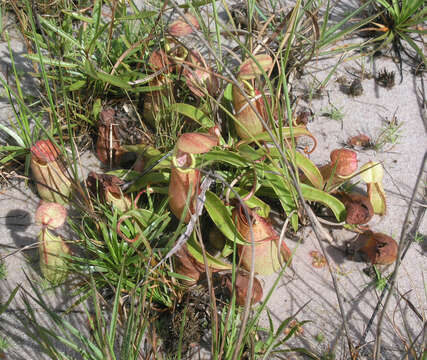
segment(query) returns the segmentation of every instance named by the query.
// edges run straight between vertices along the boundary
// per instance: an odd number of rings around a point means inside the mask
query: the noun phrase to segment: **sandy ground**
[[[360,166],[372,159],[382,162],[386,171],[384,182],[388,208],[386,216],[377,216],[369,223],[372,230],[387,234],[399,241],[403,222],[426,149],[425,122],[419,100],[422,79],[411,74],[408,68],[404,68],[403,82],[396,74],[396,85],[390,90],[377,86],[373,79],[361,81],[364,89],[362,96],[352,97],[344,94],[335,80],[343,75],[348,77],[350,82],[354,79],[345,70],[357,69],[357,64],[345,64],[332,79],[322,99],[313,101],[314,121],[307,126],[317,137],[319,146],[311,158],[318,164],[325,163],[331,150],[337,148],[351,136],[363,133],[374,139],[382,132],[387,123],[395,116],[400,127],[398,140],[394,145],[388,144],[380,151],[366,150],[357,151]],[[337,359],[343,355],[343,334],[340,328],[338,303],[329,272],[326,267],[319,269],[312,266],[312,258],[309,253],[313,250],[321,251],[319,245],[310,229],[301,235],[300,244],[290,239],[287,244],[296,250],[292,268],[282,280],[268,307],[277,323],[296,311],[309,301],[308,305],[297,315],[298,321],[311,320],[304,327],[304,333],[299,340],[304,345],[326,351],[338,343]],[[411,213],[409,225],[409,239],[418,231],[423,240],[412,244],[402,263],[397,283],[397,290],[393,297],[383,325],[384,359],[396,359],[404,348],[404,344],[400,338],[408,339],[402,320],[407,321],[410,338],[414,338],[422,331],[427,307],[427,297],[425,291],[426,260],[427,242],[426,238],[427,222],[423,218],[424,208],[418,204],[425,202],[423,185],[415,196],[418,201]],[[357,344],[377,303],[380,292],[370,282],[370,278],[362,271],[368,265],[356,256],[352,258],[326,244],[344,302],[344,308],[349,326],[349,337]],[[372,64],[366,64],[367,71],[379,69],[397,70],[396,64],[385,58],[379,58]],[[340,122],[323,116],[333,105],[345,115]],[[342,239],[351,240],[356,234],[346,231],[334,231],[333,235],[339,245]],[[424,318],[419,319],[401,297],[403,293]],[[367,338],[366,354],[368,354],[376,327],[375,323]],[[325,340],[320,344],[314,339],[322,333]],[[316,74],[320,82],[327,74],[321,71]],[[272,277],[264,281],[269,285],[274,281]],[[384,270],[385,275],[391,271],[391,267]],[[316,64],[316,68],[321,68],[323,64]],[[364,186],[360,184],[360,189],[365,190]]]
[[[387,145],[379,151],[367,150],[357,151],[361,165],[370,160],[382,161],[386,170],[384,182],[387,199],[387,216],[374,218],[370,224],[372,229],[388,234],[399,240],[402,226],[408,205],[427,145],[425,109],[421,106],[420,94],[423,78],[414,76],[406,66],[401,84],[396,65],[385,56],[370,63],[366,60],[366,71],[375,73],[385,67],[396,72],[396,85],[390,90],[378,86],[373,79],[363,78],[362,83],[364,90],[362,96],[354,97],[342,93],[337,79],[344,75],[350,83],[358,63],[347,63],[342,65],[330,81],[321,99],[314,100],[309,104],[314,113],[313,120],[308,126],[318,141],[318,147],[311,157],[316,164],[324,164],[329,158],[330,151],[341,146],[349,137],[363,132],[375,139],[394,116],[400,125],[398,141],[392,146]],[[348,355],[336,295],[327,267],[318,269],[312,266],[311,250],[321,250],[310,229],[305,229],[300,239],[288,239],[287,244],[295,253],[291,269],[287,269],[268,304],[275,326],[305,305],[296,317],[299,321],[310,320],[303,328],[303,332],[293,340],[292,345],[304,346],[320,354],[335,348],[337,360]],[[423,189],[419,189],[416,197],[417,201],[410,218],[410,234],[417,232],[424,239],[419,243],[413,243],[405,257],[399,274],[397,290],[393,297],[383,325],[383,359],[398,359],[405,346],[402,339],[413,338],[419,334],[425,323],[427,308],[427,298],[425,287],[427,240],[427,225],[420,202],[425,204]],[[24,308],[21,295],[32,292],[25,274],[39,282],[37,253],[29,248],[4,259],[9,274],[5,280],[0,280],[0,303],[5,301],[11,290],[20,284],[21,290],[7,312],[0,317],[0,334],[7,336],[11,344],[6,359],[45,359],[36,344],[26,333],[27,325],[20,322]],[[368,265],[357,256],[351,257],[325,244],[343,299],[345,312],[349,326],[349,337],[357,344],[376,305],[380,291],[376,289],[371,280],[363,271]],[[33,215],[38,202],[34,194],[21,183],[14,182],[14,186],[3,191],[0,197],[0,213],[2,236],[0,242],[0,252],[2,256],[23,247],[36,244],[39,228],[34,223]],[[302,89],[311,85],[313,74],[320,81],[326,77],[329,62],[311,64],[297,86]],[[25,51],[16,33],[12,38],[15,59],[22,73],[30,71],[31,66],[22,56]],[[59,313],[66,308],[69,298],[63,293],[46,292],[46,296],[53,309]],[[0,122],[7,125],[13,117],[13,111],[6,97],[0,100]],[[0,47],[0,66],[4,76],[4,70],[9,62],[7,43],[1,42]],[[323,116],[334,107],[341,111],[344,117],[339,121]],[[376,327],[374,322],[364,350],[368,360]],[[355,234],[346,231],[332,232],[340,245],[342,238],[351,239]],[[37,85],[28,78],[24,83],[24,91],[36,94]],[[271,276],[262,279],[266,293],[276,277]],[[80,313],[71,315],[72,321],[82,324]],[[95,164],[94,155],[88,154],[87,164]],[[37,312],[41,322],[46,321],[46,317],[41,310]],[[414,305],[421,318],[408,306],[409,302]],[[265,316],[261,321],[267,325]],[[408,301],[402,300],[402,293]],[[386,274],[391,271],[384,268]]]

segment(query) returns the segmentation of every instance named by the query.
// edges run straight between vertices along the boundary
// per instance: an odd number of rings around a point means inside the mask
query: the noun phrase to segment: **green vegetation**
[[[32,102],[24,92],[11,49],[13,85],[0,78],[15,114],[9,127],[0,124],[0,130],[8,135],[10,143],[0,147],[0,165],[32,178],[40,198],[58,204],[53,208],[40,206],[35,218],[40,227],[39,242],[41,285],[29,278],[33,296],[23,295],[27,319],[21,319],[33,339],[51,359],[70,359],[60,348],[65,347],[83,359],[135,359],[156,357],[180,359],[190,356],[204,336],[209,336],[209,350],[214,359],[265,359],[294,351],[315,358],[333,359],[334,355],[314,355],[308,349],[293,348],[292,338],[299,335],[306,321],[296,321],[297,312],[275,327],[266,306],[294,255],[268,220],[272,209],[285,219],[283,230],[296,234],[307,222],[318,224],[319,214],[326,213],[338,226],[367,224],[373,214],[373,209],[362,222],[350,217],[350,206],[361,206],[359,201],[336,193],[349,188],[348,182],[359,173],[355,152],[345,149],[333,150],[329,164],[319,167],[307,156],[316,146],[316,135],[295,120],[296,104],[293,83],[309,62],[339,53],[341,57],[326,79],[316,84],[310,96],[323,90],[339,64],[363,44],[341,44],[342,40],[386,13],[383,8],[361,20],[359,16],[373,4],[370,0],[335,23],[331,23],[331,1],[297,0],[294,7],[273,17],[278,3],[271,0],[271,9],[265,9],[254,0],[248,0],[243,8],[245,23],[238,22],[234,10],[221,3],[229,18],[225,25],[218,16],[220,2],[191,2],[179,6],[172,2],[150,1],[150,8],[139,10],[132,1],[13,1],[0,7],[2,11],[14,11],[29,50],[26,56],[34,65],[32,76],[40,82],[41,97]],[[375,38],[385,46],[403,39],[419,52],[406,30],[423,20],[410,4],[387,6],[385,1],[378,1],[399,24],[390,29],[390,37]],[[87,324],[86,334],[50,307],[43,294],[46,287],[60,287],[65,282],[75,308],[82,307],[82,322]],[[93,170],[86,179],[80,179],[80,148],[94,148],[103,168]],[[374,143],[379,149],[398,140],[400,124],[390,122]],[[261,282],[253,275],[277,273],[274,285],[264,297]],[[333,105],[327,116],[342,122],[344,114]],[[55,232],[66,222],[71,231],[70,240]],[[50,325],[41,322],[34,303],[50,317]],[[231,55],[223,43],[225,36],[238,47]],[[270,327],[262,328],[259,319],[266,313]],[[300,139],[306,139],[312,144],[300,150]],[[0,315],[16,294],[17,289],[0,309]],[[322,344],[325,336],[320,332],[314,340]],[[201,53],[191,46],[195,41],[204,49]],[[385,288],[381,276],[377,271],[379,289]],[[7,275],[0,262],[0,279]],[[372,180],[373,186],[381,187],[381,180]],[[170,23],[165,21],[171,13],[176,15]]]
[[[0,336],[0,355],[10,348],[10,344],[8,340],[4,337]]]
[[[402,123],[399,123],[395,113],[390,121],[385,121],[384,127],[382,128],[380,133],[374,141],[373,148],[378,151],[390,151],[398,142],[401,136],[401,131]]]
[[[414,236],[414,242],[415,242],[421,245],[425,240],[425,236],[422,234],[418,232],[416,232]]]
[[[427,34],[425,27],[425,23],[427,19],[427,11],[423,0],[378,0],[371,2],[371,12],[378,14],[376,18],[370,23],[370,27],[363,30],[368,30],[372,32],[372,43],[376,44],[375,51],[386,48],[391,45],[400,63],[400,72],[402,77],[402,59],[401,52],[403,52],[412,60],[412,64],[417,72],[422,68],[426,69],[427,61],[421,46],[416,42],[421,38]],[[410,49],[414,52],[409,52]]]
[[[6,265],[2,260],[0,263],[0,280],[2,280],[6,279],[7,275],[7,269]]]
[[[322,115],[330,118],[333,120],[338,121],[342,123],[342,122],[344,118],[344,113],[340,109],[333,105],[331,105],[331,108],[327,110],[324,111]]]
[[[316,333],[315,340],[319,343],[323,343],[325,339],[325,338],[324,334],[320,333],[318,333],[317,335]]]
[[[379,291],[383,291],[386,286],[388,281],[389,281],[389,277],[383,277],[383,276],[376,266],[373,266],[375,273],[376,278],[375,281],[375,286]]]

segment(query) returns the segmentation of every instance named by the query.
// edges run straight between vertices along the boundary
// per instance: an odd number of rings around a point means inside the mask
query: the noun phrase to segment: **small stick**
[[[23,247],[15,250],[1,257],[0,256],[0,261],[2,261],[8,257],[19,253],[23,251],[31,249],[36,248],[38,247],[38,243],[33,243],[35,244],[30,244]]]

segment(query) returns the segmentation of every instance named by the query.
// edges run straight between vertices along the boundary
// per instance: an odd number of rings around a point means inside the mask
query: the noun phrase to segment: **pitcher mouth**
[[[195,170],[196,161],[194,155],[189,153],[181,152],[178,150],[176,154],[172,157],[172,163],[174,167],[178,170],[183,173],[187,173]]]
[[[41,165],[45,165],[50,162],[54,161],[58,158],[60,153],[58,148],[49,140],[39,140],[30,149],[31,154],[33,155],[33,159],[37,161]]]

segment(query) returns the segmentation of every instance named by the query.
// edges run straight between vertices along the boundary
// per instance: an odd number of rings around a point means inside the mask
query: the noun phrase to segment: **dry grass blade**
[[[422,337],[424,341],[420,342],[425,344],[424,345],[424,349],[422,351],[421,355],[424,356],[420,359],[425,360],[426,351],[426,343],[425,341],[427,329],[427,322],[424,322],[423,328],[421,330],[418,334],[413,340],[405,353],[405,354],[402,355],[401,360],[407,359],[409,355],[413,352],[415,346],[419,338]]]
[[[405,300],[412,311],[416,314],[419,319],[423,322],[423,320],[421,316],[410,301],[404,296],[413,290],[409,290],[405,295],[401,294],[397,287],[396,289],[399,296],[400,296],[394,310],[392,320],[393,326],[395,331],[397,335],[401,340],[405,347],[407,354],[411,354],[415,360],[417,358],[417,354],[414,350],[414,345],[416,344],[416,340],[412,340],[411,338],[406,339],[400,330],[396,321],[395,316],[399,309],[401,314],[405,329],[409,335],[408,328],[408,322],[405,316],[404,311],[401,304],[402,300]],[[416,339],[418,339],[423,331],[422,329],[417,336]],[[411,342],[411,345],[407,344]]]

